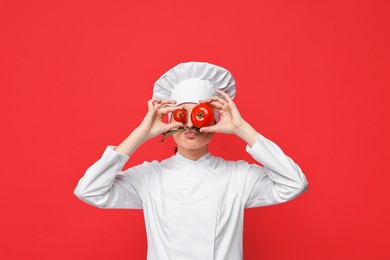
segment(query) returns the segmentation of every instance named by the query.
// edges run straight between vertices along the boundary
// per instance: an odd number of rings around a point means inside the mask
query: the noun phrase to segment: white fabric
[[[246,151],[257,161],[262,163],[264,167],[242,161],[228,161],[208,153],[197,161],[189,160],[178,153],[163,161],[146,162],[123,171],[121,169],[130,157],[117,153],[114,146],[108,146],[100,159],[87,169],[86,173],[80,180],[74,192],[76,196],[88,204],[101,208],[118,208],[143,209],[148,237],[148,247],[147,260],[242,260],[243,254],[242,240],[243,230],[244,208],[251,208],[277,204],[289,201],[308,190],[308,183],[299,166],[273,142],[259,134],[256,143],[251,147],[247,146]]]
[[[187,102],[195,103],[199,103],[199,100],[204,100],[208,98],[216,95],[214,88],[208,80],[189,79],[181,82],[177,84],[171,94],[170,99],[176,100],[178,105]]]
[[[216,65],[204,62],[187,62],[185,63],[181,63],[171,69],[162,75],[155,83],[153,93],[153,98],[166,99],[172,99],[177,101],[176,105],[189,102],[194,103],[199,103],[199,100],[203,100],[216,95],[215,88],[218,88],[227,93],[233,100],[236,93],[236,88],[235,81],[231,73],[226,69]],[[218,123],[219,117],[217,111],[214,111],[215,119]]]

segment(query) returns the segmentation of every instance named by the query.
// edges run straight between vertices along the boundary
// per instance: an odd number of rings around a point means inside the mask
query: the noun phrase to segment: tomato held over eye
[[[173,112],[173,116],[175,120],[175,121],[184,123],[186,121],[186,117],[187,115],[186,110],[182,109],[178,109]]]
[[[191,114],[191,118],[193,125],[199,128],[206,126],[208,126],[213,122],[214,118],[214,112],[211,106],[205,103],[203,103],[194,107]]]

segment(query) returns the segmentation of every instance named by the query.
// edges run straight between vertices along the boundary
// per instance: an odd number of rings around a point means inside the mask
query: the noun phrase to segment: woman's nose
[[[189,115],[188,114],[185,122],[185,127],[192,128],[193,126],[192,119],[191,121],[191,116]]]

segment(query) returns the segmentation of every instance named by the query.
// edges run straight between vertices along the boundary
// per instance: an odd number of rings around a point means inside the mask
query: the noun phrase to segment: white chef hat
[[[188,102],[195,103],[199,103],[199,100],[203,100],[216,95],[215,88],[217,88],[228,94],[232,99],[235,97],[236,89],[235,81],[231,73],[227,70],[219,66],[204,62],[188,62],[184,63],[180,63],[161,76],[154,84],[153,98],[166,99],[172,99],[177,101],[176,105]],[[218,122],[218,113],[215,111],[215,118]]]

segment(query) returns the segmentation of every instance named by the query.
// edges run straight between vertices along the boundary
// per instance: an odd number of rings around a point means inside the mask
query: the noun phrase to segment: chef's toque
[[[171,69],[161,76],[154,84],[153,98],[177,100],[176,106],[186,102],[195,103],[199,103],[199,100],[204,100],[213,96],[216,96],[215,88],[218,88],[228,94],[232,99],[235,97],[236,89],[235,81],[231,73],[227,70],[219,66],[203,62],[188,62],[184,63],[181,63]],[[215,118],[217,122],[219,117],[218,113],[215,110]]]

